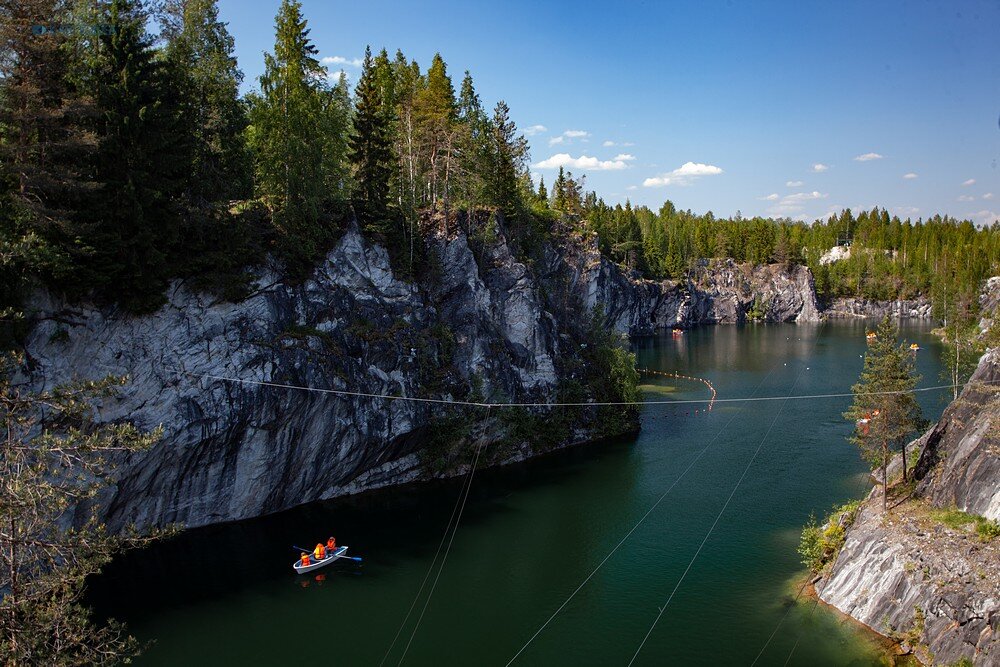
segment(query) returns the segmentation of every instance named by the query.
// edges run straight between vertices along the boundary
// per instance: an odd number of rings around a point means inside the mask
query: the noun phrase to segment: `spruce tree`
[[[180,98],[162,61],[156,58],[145,30],[148,16],[140,3],[133,0],[111,0],[104,18],[110,29],[100,37],[100,52],[94,77],[96,104],[101,119],[97,126],[96,174],[100,187],[88,208],[88,224],[80,231],[83,242],[90,248],[87,260],[91,281],[107,296],[135,311],[149,310],[163,301],[162,293],[171,270],[171,254],[179,240],[180,218],[177,204],[190,160],[188,137],[181,129]]]
[[[897,345],[898,329],[888,316],[881,321],[870,340],[859,381],[852,388],[854,398],[850,408],[843,416],[855,424],[855,429],[850,439],[861,451],[863,457],[875,468],[880,468],[883,488],[883,512],[887,509],[888,484],[887,471],[894,447],[899,449],[902,461],[903,481],[907,479],[906,443],[923,424],[922,411],[912,392],[921,378],[915,374],[913,355],[904,345]]]
[[[244,135],[246,124],[245,111],[239,99],[239,87],[243,77],[234,55],[235,42],[223,22],[219,21],[216,0],[169,0],[163,9],[161,37],[166,39],[165,58],[177,77],[184,103],[184,130],[192,135],[193,146],[192,163],[186,185],[188,196],[196,202],[207,202],[245,197],[250,183],[248,158]]]
[[[324,205],[331,196],[328,187],[343,176],[342,170],[338,170],[335,149],[327,135],[336,124],[331,115],[331,106],[344,95],[330,92],[327,69],[319,62],[299,1],[283,0],[275,20],[275,46],[273,54],[265,54],[265,72],[260,78],[260,93],[249,96],[250,108],[250,124],[247,130],[248,141],[253,151],[256,177],[256,193],[271,209],[275,225],[281,237],[283,254],[296,271],[305,271],[331,237],[330,223],[320,220]]]
[[[367,230],[378,233],[387,233],[390,228],[390,214],[389,207],[390,185],[394,162],[389,114],[385,108],[370,49],[366,50],[362,72],[355,90],[355,107],[350,145],[351,162],[354,166],[354,190],[352,199],[361,223]]]
[[[462,203],[471,206],[483,203],[486,180],[492,163],[488,129],[488,121],[470,74],[467,70],[464,75],[457,104],[458,134],[456,139],[457,167],[455,195]]]
[[[518,135],[515,123],[511,120],[509,106],[502,100],[497,103],[489,128],[489,134],[491,154],[491,170],[487,179],[487,195],[489,203],[495,206],[505,214],[512,217],[516,216],[520,208],[519,178],[525,167],[528,157],[528,146],[523,136]]]

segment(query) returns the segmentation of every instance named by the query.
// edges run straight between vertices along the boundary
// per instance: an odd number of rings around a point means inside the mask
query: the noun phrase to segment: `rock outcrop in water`
[[[912,498],[882,516],[880,489],[874,490],[847,533],[845,543],[829,574],[815,586],[820,598],[878,632],[915,641],[918,655],[926,663],[951,664],[964,657],[982,665],[1000,665],[1000,537],[984,543],[971,528],[975,524],[970,518],[964,527],[951,528],[942,521],[940,510],[953,509],[995,520],[1000,517],[1000,349],[984,354],[968,386],[945,411],[939,422],[915,443],[923,447],[913,475],[919,480]]]
[[[127,374],[132,380],[125,394],[100,406],[105,420],[133,420],[145,430],[164,425],[164,438],[150,451],[121,462],[119,483],[102,499],[103,516],[112,530],[133,523],[140,527],[177,523],[192,526],[257,516],[308,502],[446,473],[427,466],[428,440],[446,438],[446,449],[461,440],[488,443],[490,463],[520,459],[535,453],[529,442],[510,442],[509,432],[495,417],[487,426],[478,414],[469,414],[463,432],[455,435],[456,407],[337,394],[342,391],[430,398],[554,401],[564,380],[579,381],[584,332],[594,306],[602,307],[609,326],[629,334],[707,322],[740,322],[752,314],[772,321],[815,320],[819,315],[809,270],[799,266],[788,273],[777,266],[743,267],[728,261],[701,264],[691,280],[679,283],[638,280],[599,255],[595,239],[573,236],[545,249],[543,261],[530,266],[513,255],[499,228],[474,242],[454,224],[448,234],[438,225],[429,231],[428,249],[435,269],[417,285],[394,278],[386,250],[365,240],[352,226],[306,283],[291,286],[272,269],[258,274],[256,290],[241,303],[228,303],[191,290],[180,281],[171,286],[166,306],[141,318],[92,306],[73,306],[41,293],[31,305],[37,321],[26,342],[30,381],[45,388],[74,379]],[[592,412],[553,447],[605,434]],[[308,386],[322,391],[309,392],[272,385]],[[450,473],[462,469],[462,456],[456,456]]]
[[[754,318],[771,322],[819,321],[820,313],[811,272],[804,266],[785,267],[780,265],[740,265],[731,260],[702,260],[684,281],[652,281],[628,274],[600,253],[595,235],[581,237],[579,242],[562,246],[549,257],[549,270],[579,294],[588,308],[601,306],[608,326],[632,335],[648,334],[658,330],[708,323],[740,323]]]

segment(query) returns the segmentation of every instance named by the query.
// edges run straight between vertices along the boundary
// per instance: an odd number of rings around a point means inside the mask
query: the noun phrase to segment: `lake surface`
[[[845,437],[851,429],[841,416],[850,398],[719,403],[707,414],[702,405],[646,405],[639,437],[572,448],[507,469],[477,472],[460,525],[434,593],[404,658],[407,665],[505,665],[665,492],[671,489],[658,507],[523,652],[515,665],[627,665],[663,607],[663,611],[635,665],[749,665],[766,645],[757,665],[872,665],[881,662],[877,648],[842,618],[803,596],[792,604],[804,576],[796,550],[800,529],[812,511],[821,516],[834,505],[866,493],[865,466]],[[378,665],[390,646],[427,573],[460,491],[460,479],[371,492],[359,497],[311,505],[260,519],[191,531],[112,564],[92,586],[91,598],[100,613],[124,620],[139,639],[153,642],[138,665],[303,664]],[[722,399],[847,392],[858,376],[865,346],[863,322],[834,322],[816,325],[760,325],[701,327],[676,340],[668,335],[635,340],[639,366],[708,378]],[[310,546],[332,533],[365,561],[361,566],[338,563],[305,577],[292,574],[293,544]],[[919,343],[918,364],[923,386],[940,384],[939,346],[926,325],[903,325],[902,337]],[[705,399],[709,391],[700,383],[647,376],[647,399]],[[398,664],[424,602],[421,598],[384,664]],[[950,391],[918,394],[928,418],[938,418]],[[727,499],[759,446],[759,453],[727,506]]]

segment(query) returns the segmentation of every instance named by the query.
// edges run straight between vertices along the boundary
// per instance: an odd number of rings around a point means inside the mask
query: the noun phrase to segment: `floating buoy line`
[[[717,392],[713,385],[708,379],[699,377],[682,374],[678,372],[669,372],[653,370],[645,368],[638,368],[637,371],[644,374],[654,375],[703,383],[710,390],[711,396],[707,405],[706,411],[711,411],[717,398]],[[697,409],[694,414],[697,414]]]

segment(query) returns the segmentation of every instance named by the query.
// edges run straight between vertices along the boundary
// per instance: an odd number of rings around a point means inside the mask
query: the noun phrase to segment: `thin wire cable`
[[[703,449],[691,460],[687,466],[636,523],[565,600],[550,616],[506,664],[509,667],[555,618],[584,587],[590,580],[630,537],[711,447],[740,414],[735,412]],[[751,395],[752,397],[761,388],[774,371],[774,366],[757,385]]]
[[[847,392],[801,395],[731,398],[664,400],[645,401],[544,403],[538,402],[472,402],[468,401],[401,396],[312,387],[274,382],[239,378],[231,378],[209,374],[199,374],[187,371],[180,371],[189,376],[235,383],[356,397],[429,403],[483,408],[502,407],[532,407],[543,408],[566,407],[668,405],[719,403],[734,403],[838,398],[860,396],[892,395],[929,392],[966,386],[962,384],[941,385],[907,390],[855,393]],[[981,382],[979,384],[1000,384],[1000,380]]]
[[[797,602],[802,593],[809,584],[809,580],[802,584],[792,602],[781,617],[770,635],[751,664],[752,667],[759,661],[780,627],[786,619]]]
[[[410,606],[393,639],[379,664],[380,667],[386,662],[419,600],[428,581],[447,539],[459,507],[466,492],[466,488],[471,480],[471,476],[465,476],[461,488],[453,506],[452,511],[433,558]]]
[[[756,459],[782,413],[786,403],[782,403],[757,447],[715,519],[681,576],[678,580],[663,606],[659,608],[658,613],[646,634],[642,640],[628,664],[630,667],[636,660],[670,603],[697,559],[708,540],[711,536],[736,493]],[[805,369],[804,365],[799,371],[790,391],[789,396],[797,385]]]
[[[485,448],[485,441],[477,447],[470,472],[469,479],[461,505],[449,540],[436,575],[426,598],[422,609],[400,658],[398,665],[402,664],[423,619],[442,573],[461,520],[472,484],[480,455]],[[487,410],[487,419],[490,414]]]

